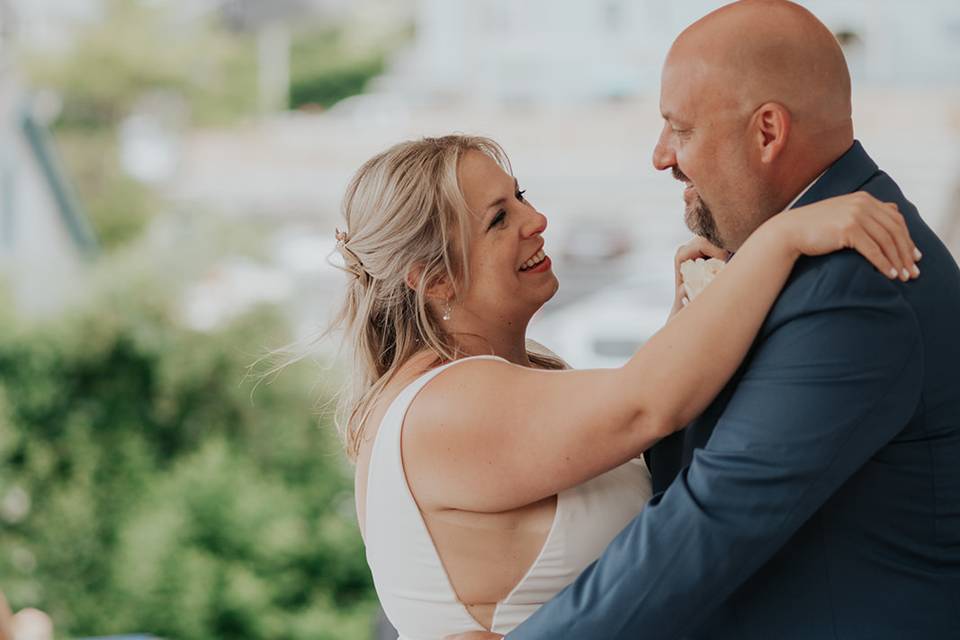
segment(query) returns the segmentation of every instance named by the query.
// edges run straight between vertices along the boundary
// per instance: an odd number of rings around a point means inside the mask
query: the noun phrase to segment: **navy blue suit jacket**
[[[923,256],[920,279],[909,283],[888,280],[852,250],[799,261],[741,368],[707,411],[686,429],[661,442],[649,453],[656,491],[661,491],[579,578],[510,635],[509,640],[692,639],[780,640],[801,639],[960,639],[960,273],[953,258],[889,176],[884,174],[856,142],[799,201],[797,206],[861,189],[898,205]]]

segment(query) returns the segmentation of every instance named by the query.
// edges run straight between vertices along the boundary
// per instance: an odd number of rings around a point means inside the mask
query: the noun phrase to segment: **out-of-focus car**
[[[622,225],[585,218],[582,222],[569,224],[568,230],[564,235],[560,250],[563,260],[573,264],[577,263],[588,265],[610,262],[627,256],[633,249],[630,231]]]
[[[665,324],[673,301],[673,279],[669,273],[659,272],[655,275],[637,274],[554,311],[547,309],[531,323],[528,335],[555,352],[575,368],[602,368],[622,366],[644,342]]]
[[[411,116],[411,104],[398,95],[379,93],[364,93],[344,98],[329,108],[326,112],[328,116],[352,121],[356,126],[397,126],[405,124]]]

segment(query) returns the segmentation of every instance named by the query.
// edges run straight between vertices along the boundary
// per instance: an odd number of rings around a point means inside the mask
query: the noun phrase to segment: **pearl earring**
[[[449,321],[451,318],[451,306],[449,300],[445,302],[442,318],[445,321]]]

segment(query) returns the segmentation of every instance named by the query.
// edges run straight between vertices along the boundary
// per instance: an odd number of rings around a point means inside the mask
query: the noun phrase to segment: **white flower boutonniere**
[[[726,263],[721,260],[714,258],[707,259],[700,258],[693,260],[687,260],[680,265],[681,275],[687,298],[691,301],[702,292],[723,268]]]

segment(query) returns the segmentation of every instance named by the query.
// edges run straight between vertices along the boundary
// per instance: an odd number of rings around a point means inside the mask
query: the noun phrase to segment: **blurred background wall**
[[[353,513],[351,469],[341,454],[328,409],[341,375],[328,339],[306,360],[258,383],[270,361],[251,367],[267,350],[316,335],[337,305],[344,275],[328,264],[342,193],[352,172],[370,155],[401,139],[459,131],[489,135],[503,144],[529,197],[550,219],[546,246],[561,280],[561,292],[538,314],[530,333],[578,366],[618,365],[661,325],[672,298],[672,249],[685,239],[680,183],[652,168],[649,158],[661,124],[658,109],[659,71],[670,42],[685,27],[721,1],[588,0],[0,0],[0,507],[0,586],[15,608],[36,606],[49,612],[63,637],[142,632],[170,638],[365,638],[373,633],[377,609]],[[832,29],[844,47],[853,76],[857,136],[954,251],[960,251],[960,4],[946,0],[810,0],[804,3]]]

